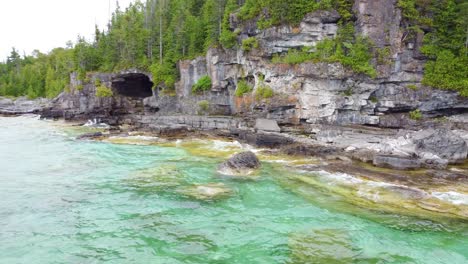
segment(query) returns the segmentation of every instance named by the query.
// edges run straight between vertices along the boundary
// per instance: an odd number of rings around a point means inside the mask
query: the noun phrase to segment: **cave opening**
[[[152,88],[153,84],[148,76],[142,73],[126,73],[124,74],[120,74],[115,77],[112,81],[112,87],[115,92],[120,95],[133,98],[140,99],[152,96],[153,94]]]

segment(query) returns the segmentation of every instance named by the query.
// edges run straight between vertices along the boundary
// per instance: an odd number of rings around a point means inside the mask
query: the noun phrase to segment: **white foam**
[[[468,194],[464,194],[452,191],[448,191],[450,192],[431,192],[432,196],[438,199],[449,202],[456,205],[468,205]]]
[[[361,184],[365,182],[364,180],[360,179],[348,174],[344,173],[332,173],[322,170],[318,171],[317,173],[320,175],[331,179],[339,182],[355,184]]]
[[[219,150],[223,150],[227,148],[242,148],[242,145],[237,141],[229,141],[213,140],[213,148]]]
[[[89,120],[82,126],[86,127],[101,128],[107,129],[111,127],[108,124],[101,122],[97,119],[92,119],[94,120]]]

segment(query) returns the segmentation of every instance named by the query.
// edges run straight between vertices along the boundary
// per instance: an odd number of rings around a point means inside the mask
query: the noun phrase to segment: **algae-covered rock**
[[[239,153],[233,156],[229,159],[218,166],[218,171],[223,174],[228,175],[248,175],[252,173],[260,167],[260,162],[254,153],[250,151]]]
[[[290,264],[303,263],[353,263],[353,259],[360,253],[353,249],[352,242],[346,231],[335,229],[322,229],[320,230],[313,230],[306,232],[292,234],[289,239],[288,244],[291,253],[289,262]]]
[[[179,193],[200,200],[215,200],[227,197],[232,193],[232,190],[222,183],[209,183],[207,184],[199,184],[186,187],[179,189]]]
[[[77,136],[77,139],[83,140],[86,139],[97,139],[102,137],[105,135],[101,132],[90,132],[92,133],[87,133]]]

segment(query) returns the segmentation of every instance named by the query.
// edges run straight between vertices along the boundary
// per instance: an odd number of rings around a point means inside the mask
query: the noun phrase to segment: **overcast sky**
[[[68,40],[76,41],[78,35],[84,36],[88,39],[92,38],[94,34],[94,25],[96,24],[102,29],[105,27],[109,18],[109,2],[111,13],[115,10],[116,4],[116,0],[0,0],[0,61],[5,61],[13,46],[23,55],[23,51],[30,55],[35,48],[43,52],[47,52],[56,47],[64,47]],[[118,0],[122,11],[134,0]]]

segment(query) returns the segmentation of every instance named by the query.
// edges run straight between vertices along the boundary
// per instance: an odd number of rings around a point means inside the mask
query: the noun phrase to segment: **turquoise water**
[[[216,167],[224,158],[219,157],[197,156],[187,148],[172,146],[140,146],[75,140],[66,128],[30,117],[0,118],[0,263],[451,263],[468,263],[468,224],[462,220],[446,223],[363,208],[356,210],[355,205],[346,205],[346,198],[338,204],[337,197],[311,187],[301,190],[280,180],[285,172],[280,165],[266,162],[255,179],[238,179],[217,175]],[[183,192],[193,184],[222,183],[231,190],[230,196],[209,200],[196,199]],[[315,199],[306,198],[302,192],[314,193]]]

